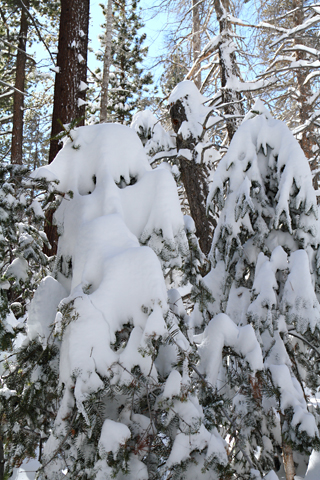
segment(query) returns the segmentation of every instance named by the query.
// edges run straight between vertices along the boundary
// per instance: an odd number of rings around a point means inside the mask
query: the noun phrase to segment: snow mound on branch
[[[244,357],[253,372],[263,369],[263,362],[262,353],[254,331],[251,325],[247,325],[243,327],[237,327],[233,321],[224,313],[219,314],[210,321],[204,332],[202,342],[199,346],[200,364],[199,370],[206,375],[207,380],[213,385],[216,385],[217,380],[222,360],[222,350],[224,346],[232,347],[236,352]]]
[[[175,143],[169,132],[166,132],[159,122],[159,120],[154,116],[150,110],[145,110],[134,114],[130,127],[136,132],[144,145],[147,156],[151,157],[159,152],[168,151],[175,149]]]
[[[28,338],[32,340],[38,337],[44,348],[46,347],[48,338],[52,331],[52,326],[54,323],[58,306],[61,300],[67,296],[67,292],[63,286],[56,280],[53,277],[47,276],[41,282],[37,290],[36,291],[28,309],[28,319],[27,326]],[[49,297],[45,294],[49,291],[51,292]]]
[[[313,333],[316,327],[320,325],[320,305],[316,296],[310,273],[310,267],[307,253],[303,250],[298,250],[290,255],[290,272],[284,287],[282,305],[282,310],[288,317],[288,323],[295,325],[297,331],[304,334],[309,327]]]
[[[170,172],[165,169],[159,168],[152,170],[148,162],[141,143],[133,130],[122,125],[103,124],[77,128],[71,132],[72,142],[70,137],[51,165],[40,168],[32,175],[36,178],[44,177],[50,180],[59,180],[59,190],[64,193],[64,198],[54,217],[60,234],[64,236],[63,251],[59,249],[58,254],[65,279],[59,278],[67,288],[70,288],[71,265],[77,242],[84,225],[96,218],[111,214],[118,214],[130,230],[140,242],[151,247],[161,259],[165,266],[181,266],[181,257],[187,254],[188,246],[175,182]]]
[[[107,453],[111,451],[115,459],[120,446],[120,445],[124,445],[131,435],[129,428],[124,424],[107,419],[102,426],[101,435],[99,443],[99,452],[101,457],[105,457]]]
[[[319,480],[320,464],[320,453],[315,450],[313,450],[309,460],[308,468],[306,473],[305,480]]]
[[[178,133],[180,133],[184,139],[188,139],[189,137],[200,138],[203,132],[203,125],[206,117],[212,109],[203,105],[208,99],[201,94],[195,84],[192,81],[186,80],[179,83],[172,92],[168,100],[169,105],[172,105],[178,101],[182,103],[184,107],[187,119],[182,123]]]

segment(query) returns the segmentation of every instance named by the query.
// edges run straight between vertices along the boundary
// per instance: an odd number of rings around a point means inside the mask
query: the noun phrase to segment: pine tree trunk
[[[194,64],[200,55],[201,51],[200,23],[200,21],[198,0],[192,0],[192,4],[193,8],[192,13],[193,35],[192,40],[193,60]],[[200,72],[194,77],[194,83],[200,91],[201,85],[201,74]],[[199,66],[198,68],[200,68],[200,64]]]
[[[62,146],[54,137],[61,132],[62,128],[60,122],[67,124],[73,121],[79,120],[78,125],[84,125],[85,106],[81,104],[85,99],[85,90],[81,90],[80,84],[82,82],[86,83],[87,75],[87,59],[88,37],[89,13],[89,0],[61,0],[61,9],[57,63],[59,71],[56,75],[55,79],[54,102],[49,159],[50,164]]]
[[[304,83],[309,71],[306,69],[299,68],[296,72],[297,85],[299,94],[299,119],[301,124],[303,124],[309,119],[313,112],[313,105],[309,103],[312,93],[310,81],[306,84]],[[308,159],[312,159],[314,155],[312,147],[316,145],[316,142],[313,123],[311,124],[308,129],[303,132],[300,140],[299,141],[301,147],[305,155]],[[295,0],[291,8],[296,10],[293,16],[294,27],[296,27],[302,24],[305,20],[303,6],[304,8],[304,0]],[[297,61],[306,59],[306,53],[300,50],[297,50],[295,56]],[[314,189],[318,189],[319,174],[316,174],[313,180]],[[297,36],[294,41],[295,45],[303,44],[304,42]],[[317,160],[310,164],[312,170],[318,168]]]
[[[284,468],[286,476],[286,480],[294,480],[295,472],[295,467],[293,457],[293,451],[291,445],[288,444],[284,438],[283,433],[282,435],[282,453]],[[283,432],[283,428],[286,418],[284,414],[280,413],[281,432]]]
[[[227,10],[222,0],[214,0],[214,5],[220,31],[221,41],[219,48],[219,58],[222,93],[222,101],[225,105],[224,110],[225,115],[231,116],[226,123],[229,141],[231,141],[238,127],[239,123],[238,117],[244,115],[244,109],[240,99],[242,99],[241,94],[227,87],[228,79],[235,77],[239,78],[239,71],[236,60],[236,55],[232,45],[233,41],[229,31],[230,29],[230,25],[227,19]]]
[[[25,92],[25,79],[26,75],[25,71],[26,65],[26,45],[28,29],[28,24],[27,15],[24,9],[22,7],[21,14],[18,49],[17,52],[16,66],[15,89],[13,96],[13,120],[12,135],[11,158],[11,163],[16,164],[22,164],[23,127],[24,103],[24,94],[19,92]],[[29,8],[29,1],[25,0],[25,6]]]
[[[111,52],[112,30],[112,0],[108,0],[107,13],[106,39],[106,43],[103,62],[103,75],[101,91],[100,123],[107,122],[108,93],[109,79],[111,60]]]
[[[295,467],[293,459],[293,454],[292,447],[289,445],[284,441],[283,440],[282,446],[283,460],[286,477],[286,480],[294,480],[295,474]]]
[[[170,109],[170,113],[173,129],[177,135],[177,146],[178,156],[180,163],[181,178],[187,195],[191,215],[195,223],[196,231],[196,235],[199,240],[200,247],[204,254],[208,254],[210,250],[212,241],[213,224],[207,215],[206,210],[206,201],[208,194],[208,172],[204,164],[196,163],[192,160],[187,159],[182,156],[179,157],[179,150],[184,149],[188,149],[192,152],[196,144],[196,140],[190,136],[186,141],[178,132],[183,121],[187,119],[184,108],[179,99]]]
[[[61,0],[61,9],[58,50],[57,63],[59,70],[56,74],[55,80],[54,103],[49,158],[49,163],[51,163],[61,148],[61,145],[55,137],[61,132],[62,128],[61,124],[67,124],[73,121],[78,121],[78,125],[84,125],[85,106],[83,104],[85,97],[85,89],[81,87],[81,82],[86,83],[87,73],[87,59],[89,16],[89,0]],[[49,210],[46,217],[47,221],[45,228],[45,232],[52,247],[51,251],[44,247],[44,252],[48,255],[55,255],[57,248],[57,242],[58,238],[56,228],[52,223],[53,210]]]
[[[0,438],[0,480],[4,480],[4,455],[3,442],[1,436]]]

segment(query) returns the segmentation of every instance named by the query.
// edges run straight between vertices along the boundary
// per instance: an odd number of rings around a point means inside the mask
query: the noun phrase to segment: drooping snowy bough
[[[58,181],[63,198],[55,217],[60,237],[54,276],[44,279],[32,303],[28,320],[29,340],[41,335],[44,344],[54,338],[60,342],[59,384],[62,390],[62,397],[52,433],[45,446],[42,469],[45,478],[58,479],[68,472],[68,479],[93,478],[99,480],[113,478],[142,479],[161,478],[172,470],[177,472],[203,452],[203,459],[215,457],[220,465],[227,462],[224,443],[216,430],[210,432],[203,423],[204,415],[190,380],[189,355],[193,348],[178,326],[179,315],[168,309],[166,288],[161,266],[180,266],[182,260],[188,253],[187,241],[174,180],[168,170],[161,168],[151,170],[139,139],[133,130],[123,126],[103,124],[75,129],[52,164],[37,171],[35,176]]]
[[[235,135],[227,153],[216,170],[208,200],[208,207],[220,217],[214,235],[211,254],[213,268],[204,280],[215,300],[202,310],[197,305],[192,316],[192,326],[196,329],[202,328],[215,313],[224,312],[239,326],[252,325],[262,350],[264,360],[263,371],[254,376],[244,363],[229,352],[220,370],[218,390],[230,404],[229,416],[233,418],[247,453],[254,463],[259,462],[261,472],[273,468],[278,446],[282,449],[284,466],[288,480],[295,475],[294,460],[302,470],[305,466],[303,457],[296,456],[302,451],[308,458],[313,447],[319,444],[317,419],[308,405],[308,396],[316,393],[318,388],[320,331],[319,278],[319,246],[318,209],[309,166],[299,145],[284,123],[273,119],[261,102],[257,101]],[[236,469],[246,478],[245,473],[251,469],[242,451],[233,461]]]

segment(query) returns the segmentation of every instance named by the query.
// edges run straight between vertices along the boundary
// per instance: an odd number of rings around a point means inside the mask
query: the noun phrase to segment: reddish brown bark
[[[61,145],[55,137],[61,132],[62,128],[61,123],[65,125],[75,121],[79,121],[78,125],[84,125],[85,105],[79,105],[79,100],[85,101],[85,90],[81,88],[81,82],[86,83],[87,73],[87,59],[89,16],[89,0],[61,0],[61,10],[59,36],[57,63],[59,70],[56,74],[55,82],[54,103],[49,158],[49,163],[51,163],[61,148]],[[44,252],[48,255],[56,254],[58,237],[56,228],[53,224],[52,219],[54,211],[49,209],[46,216],[47,222],[45,227],[45,231],[52,247],[51,251],[44,247]]]
[[[186,149],[193,151],[197,140],[190,136],[188,139],[184,139],[178,132],[182,122],[187,119],[185,109],[179,99],[170,109],[171,122],[174,130],[177,135],[176,139],[178,155],[180,163],[181,178],[187,195],[191,215],[195,223],[196,231],[196,235],[199,240],[201,250],[207,255],[210,251],[212,240],[212,233],[214,225],[212,219],[207,216],[206,209],[206,201],[208,194],[208,173],[205,165],[201,163],[196,163],[192,160],[186,159],[182,156],[179,157],[179,150]]]
[[[294,480],[296,472],[295,471],[295,467],[293,459],[293,454],[292,447],[284,441],[283,440],[282,446],[282,450],[284,467],[286,476],[286,480]]]
[[[23,125],[24,94],[19,92],[25,92],[25,79],[26,75],[25,71],[26,67],[26,45],[28,29],[28,20],[24,9],[22,9],[21,14],[18,49],[17,52],[15,86],[16,89],[13,96],[13,122],[12,133],[11,156],[11,163],[16,164],[22,164]],[[28,8],[29,4],[28,0],[24,1],[27,8]]]
[[[88,36],[89,14],[89,0],[61,0],[61,9],[57,65],[59,71],[56,75],[55,81],[54,104],[49,159],[50,164],[62,146],[58,142],[54,137],[61,132],[62,128],[60,122],[67,124],[75,120],[78,120],[85,115],[85,105],[78,106],[78,100],[85,100],[85,90],[80,91],[80,85],[81,81],[85,83],[87,76],[87,58]],[[83,119],[78,125],[84,125]]]

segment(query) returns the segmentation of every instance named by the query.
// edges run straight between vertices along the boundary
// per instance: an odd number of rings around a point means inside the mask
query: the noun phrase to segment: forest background
[[[300,0],[277,2],[233,2],[221,0],[164,1],[140,10],[139,1],[109,0],[95,14],[94,25],[102,23],[102,33],[93,64],[88,61],[91,31],[89,27],[90,0],[54,1],[12,0],[1,3],[0,117],[1,385],[1,424],[0,479],[11,477],[26,459],[37,457],[37,477],[55,479],[152,478],[247,479],[315,479],[319,468],[319,424],[320,278],[318,207],[319,147],[320,5]],[[152,20],[162,37],[154,42],[156,53],[149,59],[144,23]],[[110,268],[118,273],[107,283]],[[95,301],[100,305],[99,313],[92,309]],[[106,343],[100,351],[100,335]]]

